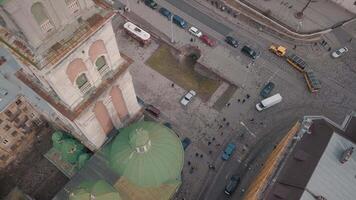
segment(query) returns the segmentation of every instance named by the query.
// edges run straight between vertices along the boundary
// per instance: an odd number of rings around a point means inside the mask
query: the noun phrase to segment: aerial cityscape
[[[0,199],[9,200],[268,200],[352,200],[356,199],[356,124],[356,2],[352,0],[109,0],[0,0]]]

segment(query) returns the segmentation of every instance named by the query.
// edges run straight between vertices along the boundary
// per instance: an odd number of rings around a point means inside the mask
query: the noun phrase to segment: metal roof
[[[349,160],[343,164],[339,161],[340,157],[346,149],[352,146],[356,148],[356,113],[352,112],[345,120],[341,126],[322,116],[313,116],[304,118],[307,120],[312,120],[312,126],[309,128],[310,134],[305,133],[288,154],[286,158],[279,163],[280,167],[273,182],[266,190],[265,200],[315,200],[315,196],[321,195],[327,199],[336,199],[341,200],[352,199],[356,194],[355,186],[356,184],[355,174],[356,164],[356,154],[353,154]]]
[[[153,122],[142,121],[131,125],[120,132],[120,133],[111,144],[109,161],[113,171],[117,172],[120,176],[124,176],[131,181],[136,184],[143,187],[159,186],[167,181],[176,179],[179,177],[183,167],[184,159],[183,161],[184,152],[179,138],[174,134],[172,130],[160,124]]]
[[[19,94],[19,87],[12,83],[4,77],[2,73],[0,73],[0,91],[1,89],[0,96],[0,112],[1,112],[10,104],[16,99],[18,94]]]
[[[311,192],[317,195],[321,195],[327,199],[348,200],[354,199],[356,195],[355,184],[356,186],[356,180],[355,176],[356,168],[356,154],[352,154],[351,158],[343,164],[339,161],[342,154],[347,148],[352,147],[356,148],[355,144],[343,137],[338,134],[334,133],[331,138],[311,177],[306,187],[308,191],[305,190],[300,200],[315,200],[310,193]]]
[[[180,177],[183,164],[183,157],[184,153],[181,142],[172,130],[158,123],[141,121],[143,122],[137,122],[119,131],[118,135],[101,149],[93,155],[79,171],[54,198],[54,200],[68,200],[71,194],[77,190],[79,186],[86,182],[94,182],[103,180],[110,184],[120,195],[122,200],[145,200],[170,199],[177,190],[181,183]],[[146,146],[150,143],[146,150],[142,149],[138,150],[137,148]],[[81,190],[80,194],[84,193]]]

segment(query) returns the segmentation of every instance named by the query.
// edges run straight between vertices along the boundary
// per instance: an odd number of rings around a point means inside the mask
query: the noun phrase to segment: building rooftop
[[[58,63],[65,57],[72,52],[78,47],[85,41],[89,38],[104,25],[109,22],[111,18],[116,14],[110,10],[94,7],[86,13],[79,19],[71,24],[65,26],[61,31],[57,31],[54,35],[47,39],[47,41],[43,42],[39,49],[37,51],[37,55],[43,55],[43,59],[40,60],[37,66],[40,69],[50,66],[54,66]]]
[[[20,90],[16,85],[12,83],[4,77],[4,75],[0,73],[0,112],[1,112],[6,109],[6,107],[16,99]]]
[[[170,199],[181,184],[180,176],[184,160],[184,153],[182,145],[179,139],[172,130],[162,125],[155,122],[140,121],[120,130],[118,135],[106,144],[87,161],[83,168],[80,169],[78,173],[74,175],[68,183],[54,198],[54,200],[65,200],[84,183],[89,182],[104,181],[112,186],[115,192],[118,192],[123,200],[132,200],[130,199],[144,200]]]
[[[314,200],[318,195],[328,199],[349,200],[356,196],[356,189],[352,186],[356,185],[355,171],[356,167],[356,154],[352,154],[349,160],[342,164],[340,160],[345,151],[351,147],[356,148],[356,113],[353,113],[347,117],[342,125],[338,125],[324,117],[305,117],[305,120],[311,120],[312,123],[309,129],[310,134],[306,133],[294,145],[284,161],[280,164],[281,168],[277,171],[275,180],[266,191],[265,200]]]

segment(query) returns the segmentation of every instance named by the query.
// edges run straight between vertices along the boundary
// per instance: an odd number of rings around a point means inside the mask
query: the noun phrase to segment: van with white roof
[[[280,94],[279,93],[272,96],[262,100],[260,103],[256,104],[256,109],[259,111],[265,110],[266,109],[281,102],[282,100],[282,98]]]

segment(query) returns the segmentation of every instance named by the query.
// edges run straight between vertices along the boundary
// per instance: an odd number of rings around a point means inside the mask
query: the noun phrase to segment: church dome
[[[180,180],[180,177],[184,161],[184,151],[180,140],[172,130],[160,124],[153,122],[142,121],[133,124],[121,130],[112,143],[110,147],[109,160],[110,168],[119,175],[124,177],[134,184],[141,187],[156,187],[171,181]]]

